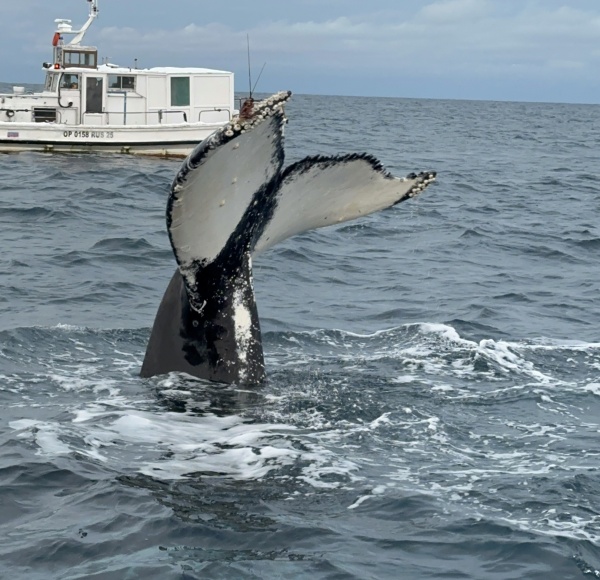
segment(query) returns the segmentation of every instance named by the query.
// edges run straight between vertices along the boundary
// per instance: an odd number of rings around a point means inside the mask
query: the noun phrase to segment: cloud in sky
[[[232,70],[238,75],[238,88],[246,77],[246,33],[250,36],[255,69],[268,62],[259,90],[269,91],[283,88],[313,93],[452,98],[472,98],[590,102],[600,102],[600,83],[597,72],[600,68],[600,3],[596,0],[400,0],[299,0],[287,3],[271,0],[249,3],[236,0],[222,0],[218,5],[187,0],[162,3],[139,0],[100,0],[101,17],[90,31],[88,41],[99,45],[102,54],[119,63],[130,66],[137,57],[142,66],[204,66]],[[20,55],[27,70],[18,68],[14,58],[0,63],[0,80],[36,81],[41,77],[36,67],[48,57],[53,18],[68,16],[78,23],[85,18],[86,3],[81,0],[22,0],[18,3],[0,2],[0,20],[14,23],[0,41],[0,53]]]

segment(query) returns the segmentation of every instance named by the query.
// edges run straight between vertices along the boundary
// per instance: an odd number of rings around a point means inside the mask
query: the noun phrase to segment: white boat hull
[[[187,156],[198,144],[223,124],[196,124],[125,126],[121,125],[80,126],[49,123],[28,123],[0,122],[0,152],[36,151],[66,153],[100,152],[159,156]]]

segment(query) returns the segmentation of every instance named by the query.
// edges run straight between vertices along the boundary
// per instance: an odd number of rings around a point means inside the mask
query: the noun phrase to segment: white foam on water
[[[445,509],[509,521],[520,528],[558,537],[597,538],[600,532],[599,520],[578,513],[566,524],[552,514],[520,513],[517,502],[513,510],[506,487],[526,490],[534,478],[571,477],[595,468],[599,456],[594,450],[575,455],[567,443],[575,435],[594,442],[599,428],[592,415],[583,420],[584,404],[579,409],[561,396],[566,392],[586,399],[585,406],[600,394],[600,385],[592,373],[583,381],[562,380],[554,376],[555,371],[541,370],[528,358],[528,353],[556,350],[585,353],[587,370],[595,365],[598,344],[533,344],[490,340],[466,341],[450,325],[420,324],[363,336],[337,332],[333,337],[313,332],[325,350],[315,353],[295,337],[288,337],[274,358],[275,366],[305,369],[306,365],[319,365],[309,379],[265,390],[259,409],[213,414],[208,394],[197,400],[203,385],[172,374],[158,382],[159,398],[185,403],[193,412],[172,412],[159,405],[152,389],[131,380],[127,373],[132,359],[124,356],[121,368],[125,381],[103,378],[103,370],[96,362],[62,363],[50,376],[60,392],[71,395],[69,420],[59,422],[24,420],[10,422],[18,438],[33,441],[41,455],[82,454],[123,473],[136,472],[164,480],[213,477],[241,480],[270,479],[306,485],[314,491],[365,488],[347,507],[354,510],[372,498],[407,490],[436,498]],[[396,408],[390,408],[389,401],[355,372],[347,373],[348,362],[362,370],[367,363],[386,359],[385,365],[399,363],[384,386],[396,385]],[[523,398],[530,405],[524,416],[503,415],[504,405]],[[472,422],[468,428],[453,421],[454,409]],[[320,370],[331,363],[335,373]],[[372,390],[367,398],[362,385]],[[299,492],[291,485],[290,497]]]
[[[418,380],[417,376],[412,374],[407,374],[409,375],[403,375],[393,378],[392,381],[399,384],[409,383],[414,382]]]
[[[25,419],[18,420],[9,422],[9,427],[14,430],[23,432],[44,423],[35,420]],[[20,434],[25,438],[27,434],[23,435],[23,433]]]
[[[600,396],[600,383],[589,383],[589,384],[585,386],[583,390],[587,392],[589,392],[595,395]]]
[[[397,359],[409,373],[404,372],[394,379],[397,383],[422,381],[428,376],[446,376],[460,379],[485,378],[491,381],[503,381],[508,377],[521,376],[540,384],[551,385],[561,381],[536,368],[534,364],[523,356],[522,352],[528,350],[528,344],[489,339],[478,342],[462,338],[454,328],[445,324],[415,323],[366,335],[337,330],[334,335],[323,335],[322,330],[305,334],[334,349],[326,355],[319,354],[315,357],[324,362],[331,360],[354,364],[358,372],[368,364],[384,360]],[[489,365],[488,371],[476,368],[480,360]],[[593,349],[593,345],[576,344],[576,349]],[[298,359],[304,357],[300,346],[295,361],[299,365]],[[274,365],[284,364],[281,358],[275,358]],[[310,363],[311,359],[302,359],[303,364]],[[358,344],[356,338],[366,339]],[[287,356],[287,365],[292,357]],[[390,344],[390,339],[394,339],[394,343]]]
[[[56,372],[51,372],[47,375],[62,391],[81,391],[90,390],[96,392],[106,390],[112,395],[117,395],[119,392],[118,381],[105,378],[101,379],[97,376],[98,366],[89,365],[73,364],[69,369],[61,369],[60,373]]]
[[[164,411],[145,401],[146,410],[138,408],[138,404],[110,390],[94,388],[93,382],[76,377],[68,381],[63,375],[54,375],[53,379],[69,391],[84,390],[88,392],[105,394],[106,398],[93,401],[72,410],[70,422],[30,420],[26,419],[13,421],[8,425],[17,433],[16,437],[29,440],[37,446],[36,454],[47,457],[78,454],[99,461],[119,472],[135,471],[158,479],[169,480],[191,477],[221,477],[240,480],[260,479],[267,476],[286,479],[290,477],[288,470],[292,469],[297,480],[319,489],[334,489],[353,479],[352,472],[358,468],[354,463],[338,456],[315,440],[305,439],[292,424],[256,422],[234,413],[221,416],[205,411],[202,415]],[[161,383],[168,387],[160,392],[163,397],[176,393],[178,400],[185,400],[192,392],[177,389],[178,379],[170,376]],[[195,410],[208,407],[208,401],[194,401]]]
[[[60,323],[59,323],[52,327],[53,328],[54,328],[62,330],[79,332],[83,332],[87,330],[85,327],[82,327],[68,324]],[[40,328],[46,328],[44,327],[37,327]]]
[[[596,546],[600,545],[600,516],[592,516],[585,518],[567,514],[560,514],[560,520],[555,513],[546,512],[545,516],[538,520],[520,517],[513,518],[501,517],[499,521],[503,521],[512,526],[523,531],[540,535],[561,538],[566,538],[578,541],[587,541]]]
[[[37,455],[41,455],[47,457],[54,457],[62,455],[67,455],[72,452],[71,447],[60,440],[61,425],[54,422],[45,422],[25,419],[10,422],[9,427],[18,432],[16,436],[20,439],[28,439],[34,441],[38,447]]]
[[[480,342],[476,350],[477,354],[482,356],[497,363],[499,367],[509,373],[523,374],[534,379],[543,384],[549,384],[556,380],[552,377],[535,369],[534,365],[520,356],[512,350],[517,345],[502,341],[496,341],[489,339]]]
[[[356,476],[379,487],[383,494],[396,490],[415,492],[435,497],[444,509],[495,520],[502,519],[532,533],[599,542],[600,522],[597,516],[586,516],[584,506],[565,524],[558,515],[541,517],[538,509],[521,515],[522,490],[548,479],[568,480],[596,469],[599,452],[573,449],[574,435],[593,443],[600,431],[598,422],[583,419],[587,405],[575,406],[578,395],[600,396],[600,383],[592,377],[576,380],[563,365],[538,366],[531,358],[536,352],[547,358],[555,351],[574,368],[578,365],[597,370],[600,366],[600,344],[573,341],[515,342],[487,339],[477,342],[463,339],[454,328],[441,324],[419,324],[361,337],[371,339],[358,345],[355,334],[340,332],[326,344],[339,350],[314,357],[321,364],[355,361],[364,366],[371,362],[397,359],[403,368],[388,381],[402,388],[406,385],[411,398],[416,388],[429,390],[446,410],[444,415],[438,414],[427,398],[411,399],[410,407],[400,407],[367,423],[351,422],[332,424],[327,414],[302,410],[302,418],[312,430],[323,430],[316,435],[323,444],[342,451],[357,465]],[[476,412],[478,419],[466,440],[460,438],[449,411],[451,405],[463,404],[476,405],[480,402],[485,406],[469,406],[466,419]],[[502,415],[504,409],[514,409],[520,400],[530,401],[539,409],[523,406],[520,415]],[[355,509],[375,496],[372,492],[359,496],[348,508]],[[327,385],[315,390],[305,389],[306,394],[322,400]],[[352,405],[353,387],[349,378],[347,405]],[[282,396],[303,398],[299,389]],[[374,446],[378,452],[369,454],[369,446]],[[387,465],[381,465],[381,457],[386,455]],[[464,407],[456,407],[457,412],[464,413]],[[366,441],[364,446],[354,441]]]
[[[469,340],[463,339],[453,327],[444,324],[422,323],[415,324],[423,334],[430,334],[437,335],[451,343],[471,347],[476,346],[475,342]]]
[[[177,479],[193,473],[215,474],[238,479],[253,479],[263,477],[273,470],[293,464],[301,455],[282,437],[277,434],[278,430],[290,431],[291,427],[285,426],[249,423],[237,415],[220,417],[210,414],[199,416],[183,413],[163,412],[146,412],[131,409],[117,412],[92,412],[88,410],[76,414],[74,421],[87,429],[88,436],[102,445],[117,447],[104,453],[106,461],[115,458],[115,450],[124,457],[133,453],[145,459],[137,461],[136,471],[163,479]]]
[[[512,421],[506,422],[515,432],[492,436],[472,434],[473,447],[450,437],[436,438],[438,429],[445,430],[442,420],[432,417],[425,421],[419,420],[411,424],[395,421],[395,427],[406,433],[401,447],[391,451],[389,459],[390,470],[384,476],[389,482],[387,487],[432,495],[439,500],[444,509],[467,513],[475,517],[500,518],[522,530],[551,536],[593,541],[600,539],[600,516],[588,515],[588,511],[575,508],[576,512],[565,524],[563,515],[554,517],[550,512],[542,517],[536,509],[524,514],[518,505],[524,500],[501,500],[503,508],[496,507],[493,497],[507,494],[507,488],[529,488],[532,480],[553,478],[559,480],[595,471],[599,453],[583,451],[575,455],[571,449],[560,447],[552,450],[553,445],[566,439],[565,433],[572,430],[569,426],[536,423],[527,425]]]
[[[387,486],[383,485],[380,485],[373,488],[369,494],[361,496],[352,504],[347,509],[355,509],[368,500],[378,496],[382,495],[386,492]]]
[[[495,373],[475,371],[475,365],[479,358],[494,364],[496,371],[506,375],[523,375],[543,384],[553,383],[554,378],[536,369],[534,365],[518,354],[518,350],[524,345],[518,343],[514,343],[501,340],[485,339],[477,343],[473,341],[463,339],[454,328],[441,324],[431,324],[423,323],[417,326],[421,334],[426,338],[429,336],[437,340],[433,344],[427,343],[427,350],[419,353],[418,346],[408,351],[408,354],[417,355],[419,359],[424,354],[431,359],[426,370],[442,372],[446,374],[452,374],[462,378],[475,375],[487,376],[490,380],[499,380]],[[461,358],[455,359],[449,364],[441,355],[445,354],[444,347],[448,348]]]

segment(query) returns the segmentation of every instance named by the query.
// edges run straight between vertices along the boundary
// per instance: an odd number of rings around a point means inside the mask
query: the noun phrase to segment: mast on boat
[[[53,63],[43,63],[44,68],[49,69],[60,70],[72,66],[88,68],[97,68],[97,50],[93,47],[83,47],[81,43],[87,31],[99,14],[98,3],[99,0],[86,0],[89,5],[89,16],[87,22],[78,30],[73,30],[71,19],[55,19],[56,29],[52,40],[53,52]],[[68,35],[73,35],[73,37],[69,42],[65,43],[64,37]]]
[[[56,46],[63,35],[74,35],[74,38],[67,45],[79,45],[88,29],[97,17],[99,12],[98,5],[98,0],[86,0],[89,4],[89,16],[87,21],[80,30],[76,31],[72,30],[72,21],[68,19],[56,19],[55,22],[57,26],[53,42],[53,45]]]

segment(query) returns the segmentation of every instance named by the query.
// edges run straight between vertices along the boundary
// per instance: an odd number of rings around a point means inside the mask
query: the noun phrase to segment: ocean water
[[[563,579],[600,577],[600,274],[600,107],[579,105],[295,96],[287,108],[286,149],[289,162],[309,154],[365,151],[375,154],[395,174],[437,169],[438,181],[419,198],[357,221],[291,238],[254,262],[254,279],[264,338],[268,383],[252,390],[206,383],[175,374],[142,381],[138,375],[154,315],[175,265],[165,229],[165,198],[180,161],[99,155],[0,154],[0,577],[15,579],[191,579],[195,578],[428,579]]]

